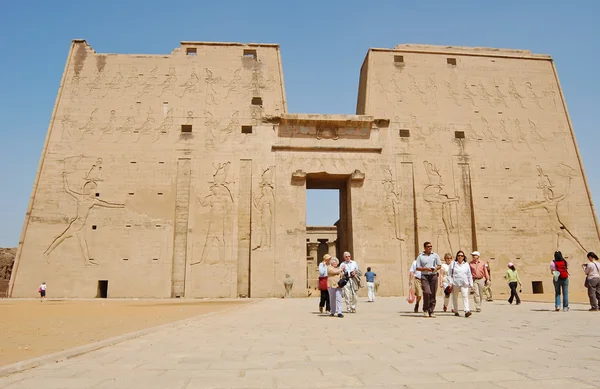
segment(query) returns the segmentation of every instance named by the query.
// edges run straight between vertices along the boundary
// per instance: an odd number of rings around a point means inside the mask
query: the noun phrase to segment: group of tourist
[[[429,242],[424,242],[424,249],[412,264],[409,271],[409,288],[415,300],[414,312],[418,314],[421,301],[424,317],[435,318],[436,297],[438,287],[443,290],[444,296],[443,312],[449,311],[460,317],[458,300],[460,293],[465,318],[472,316],[469,294],[474,294],[475,312],[481,312],[482,298],[493,302],[489,264],[480,259],[480,253],[476,251],[471,252],[471,261],[467,261],[464,251],[459,250],[454,257],[449,253],[445,253],[443,262],[433,250],[433,245]],[[319,287],[321,294],[319,305],[320,312],[326,312],[331,316],[344,317],[342,310],[342,297],[344,297],[347,312],[356,313],[357,293],[362,286],[361,273],[356,262],[352,260],[350,252],[343,252],[343,263],[328,254],[323,255],[323,260],[319,265]],[[561,311],[561,297],[563,311],[569,311],[568,293],[569,281],[568,264],[560,251],[556,251],[550,266],[555,292],[555,311]],[[587,256],[589,262],[582,266],[586,276],[584,285],[588,290],[588,295],[592,311],[600,311],[600,266],[597,255],[590,251]],[[522,284],[515,265],[509,261],[504,277],[510,289],[509,304],[521,305],[519,294],[522,290]],[[365,275],[368,292],[368,302],[375,302],[375,274],[369,266]]]

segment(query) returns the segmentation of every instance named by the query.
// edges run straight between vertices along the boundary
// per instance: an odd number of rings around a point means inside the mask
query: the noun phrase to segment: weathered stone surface
[[[337,251],[350,251],[363,270],[371,265],[379,275],[379,295],[401,295],[407,292],[407,269],[424,241],[432,241],[437,253],[477,250],[490,262],[494,280],[500,279],[509,260],[518,266],[527,293],[538,280],[547,294],[552,288],[547,266],[555,250],[560,248],[575,266],[584,261],[585,251],[600,249],[597,221],[552,57],[519,50],[409,45],[369,50],[361,70],[356,115],[288,114],[278,45],[184,42],[169,55],[98,54],[83,40],[72,42],[22,234],[10,288],[11,297],[33,297],[40,281],[47,281],[53,296],[93,297],[107,292],[109,297],[283,297],[286,273],[294,280],[293,296],[305,296],[307,283],[305,189],[338,189],[340,193],[340,220],[337,224]],[[582,283],[582,272],[572,266],[572,284]]]

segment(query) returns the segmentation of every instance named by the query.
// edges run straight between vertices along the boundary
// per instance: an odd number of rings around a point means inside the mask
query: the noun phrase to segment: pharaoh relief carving
[[[512,79],[509,79],[509,83],[508,92],[510,99],[517,104],[522,108],[526,108],[522,101],[525,97],[519,92]]]
[[[523,212],[539,209],[543,209],[547,214],[554,233],[554,250],[561,250],[562,242],[566,240],[571,243],[584,254],[588,252],[577,237],[566,224],[564,220],[565,214],[561,213],[560,203],[564,202],[570,195],[571,180],[578,175],[576,170],[565,164],[559,163],[557,172],[566,186],[562,193],[557,190],[556,185],[556,181],[552,179],[546,174],[541,166],[536,166],[538,178],[537,187],[541,192],[543,200],[529,202],[519,207],[519,210]]]
[[[393,238],[399,240],[404,240],[402,236],[401,211],[401,194],[394,179],[392,170],[389,165],[382,165],[381,168],[383,176],[382,184],[383,188],[384,198],[383,208],[385,220],[387,221],[389,230],[392,231]]]
[[[79,140],[81,140],[88,134],[93,134],[95,131],[98,125],[99,120],[96,116],[98,110],[94,109],[90,114],[90,116],[88,120],[84,126],[79,128],[80,134]]]
[[[197,88],[200,80],[196,72],[192,72],[189,78],[182,84],[178,88],[179,90],[175,93],[177,97],[182,98],[188,95],[196,94],[198,92]]]
[[[205,71],[206,75],[205,78],[206,88],[206,92],[205,103],[208,105],[219,105],[219,98],[215,86],[221,83],[222,79],[214,76],[212,71],[205,67]]]
[[[233,204],[233,196],[229,187],[231,183],[227,179],[231,162],[212,164],[215,171],[213,175],[213,180],[208,182],[210,184],[209,191],[210,193],[204,197],[196,199],[203,208],[210,208],[206,222],[207,230],[200,260],[190,265],[196,265],[201,263],[208,264],[222,263],[226,258],[226,248],[229,247],[229,223],[231,216]],[[219,255],[215,256],[215,252]]]
[[[211,112],[205,110],[205,121],[204,123],[206,128],[205,131],[205,150],[209,151],[216,149],[216,141],[215,130],[219,125],[219,121],[214,118]]]
[[[432,231],[436,246],[450,252],[455,252],[453,245],[453,241],[458,241],[455,236],[456,234],[456,227],[453,215],[456,214],[456,205],[460,199],[454,194],[449,193],[446,189],[440,173],[437,167],[432,163],[424,160],[424,166],[429,182],[425,187],[423,193],[423,198],[430,206],[434,220],[432,220]]]
[[[257,197],[255,193],[252,199],[254,208],[256,209],[258,216],[258,228],[256,240],[252,239],[256,244],[251,250],[266,249],[270,249],[272,242],[272,233],[274,218],[274,207],[275,201],[273,177],[274,175],[275,166],[271,166],[262,172],[260,185],[260,195]]]
[[[233,136],[240,127],[240,123],[238,119],[239,111],[232,112],[232,114],[226,127],[222,128],[219,132],[219,144],[223,144],[229,141],[231,136]]]
[[[101,179],[102,159],[98,158],[95,163],[87,167],[84,174],[77,174],[84,155],[66,157],[62,162],[63,166],[62,178],[63,184],[63,190],[76,201],[76,213],[70,220],[67,228],[54,239],[46,249],[43,254],[46,260],[50,262],[52,252],[69,238],[75,238],[85,265],[91,265],[96,264],[91,259],[90,255],[84,227],[86,227],[88,218],[91,211],[94,207],[103,208],[124,208],[124,204],[106,201],[99,199],[97,195],[98,183]],[[83,186],[69,184],[69,176],[79,176],[77,182],[83,181]]]
[[[158,76],[157,78],[158,68],[156,67],[151,70],[150,74],[141,81],[140,90],[138,97],[141,97],[145,95],[153,95],[157,84]]]
[[[175,68],[171,67],[170,66],[169,71],[164,81],[158,85],[161,91],[159,95],[160,96],[162,96],[174,90],[177,79],[175,72]]]
[[[246,86],[247,90],[253,93],[254,96],[262,96],[264,91],[273,91],[276,84],[276,81],[272,75],[266,80],[264,74],[265,70],[265,66],[258,61],[253,64],[252,71],[250,81]]]
[[[525,85],[525,94],[528,100],[533,102],[539,109],[543,109],[543,108],[540,101],[541,99],[534,90],[531,82],[526,82]]]
[[[556,90],[557,89],[554,83],[550,83],[547,88],[543,90],[543,95],[548,99],[549,103],[549,105],[554,112],[558,109],[559,99],[558,94]]]

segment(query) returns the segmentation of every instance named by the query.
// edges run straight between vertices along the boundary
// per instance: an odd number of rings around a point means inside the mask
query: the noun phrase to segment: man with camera
[[[438,281],[438,272],[441,268],[442,263],[439,255],[432,251],[432,244],[429,242],[424,242],[424,250],[417,258],[416,270],[421,272],[421,279],[423,294],[423,303],[424,315],[427,317],[435,317],[434,311],[436,303],[436,297]]]
[[[344,260],[340,267],[347,281],[346,285],[344,286],[345,304],[346,302],[347,311],[351,313],[355,313],[357,304],[357,292],[359,288],[359,283],[357,279],[359,270],[356,262],[351,259],[351,254],[348,252],[344,252],[343,256]]]

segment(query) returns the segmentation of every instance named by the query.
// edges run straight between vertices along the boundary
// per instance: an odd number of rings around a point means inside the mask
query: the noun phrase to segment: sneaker
[[[424,312],[424,316],[428,318],[429,317],[430,317],[429,313],[428,312]]]
[[[337,315],[338,318],[343,318],[344,316],[344,315],[340,313],[340,314]]]
[[[447,311],[447,307],[445,305],[443,308],[443,312],[446,312]]]
[[[332,313],[328,316],[333,317],[335,316],[334,313]]]
[[[564,307],[563,310],[565,312],[569,311],[569,307]]]
[[[461,315],[457,312],[455,312],[454,315],[455,316],[459,317]]]
[[[468,312],[466,312],[465,315],[466,318],[470,317],[472,314],[470,311]]]
[[[560,307],[555,307],[555,311],[557,312],[560,311]]]

